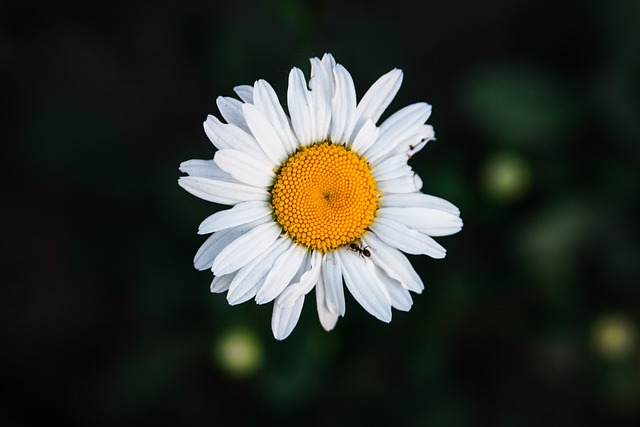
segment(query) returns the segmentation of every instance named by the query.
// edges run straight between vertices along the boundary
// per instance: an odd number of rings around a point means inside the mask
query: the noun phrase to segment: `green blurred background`
[[[350,425],[495,426],[640,425],[640,247],[639,242],[640,150],[640,2],[632,0],[443,0],[391,2],[208,0],[77,3],[33,0],[0,3],[0,82],[3,100],[1,159],[3,270],[0,313],[0,426]],[[432,123],[438,138],[410,161],[425,183],[423,191],[452,201],[461,208],[465,227],[459,235],[438,239],[449,250],[446,260],[411,257],[427,288],[408,313],[396,312],[389,326],[373,319],[349,296],[346,315],[329,334],[318,323],[313,297],[308,299],[299,324],[287,341],[275,342],[270,331],[271,305],[229,307],[223,295],[209,295],[210,273],[193,270],[192,258],[204,238],[195,234],[200,221],[219,207],[197,199],[177,187],[179,162],[193,158],[211,158],[214,152],[201,127],[207,113],[218,114],[215,97],[233,95],[232,87],[265,77],[285,99],[288,70],[296,65],[309,72],[308,58],[330,52],[353,74],[359,96],[382,74],[395,67],[405,70],[404,85],[388,111],[422,100],[433,104]]]

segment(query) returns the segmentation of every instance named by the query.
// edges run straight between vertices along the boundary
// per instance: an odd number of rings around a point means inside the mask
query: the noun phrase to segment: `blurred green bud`
[[[216,361],[222,370],[231,376],[240,377],[246,377],[251,375],[259,369],[262,363],[263,357],[263,348],[261,343],[255,334],[247,330],[241,329],[235,329],[228,332],[219,338],[215,344],[214,348]]]
[[[620,314],[610,314],[599,317],[594,323],[592,329],[592,339],[595,350],[601,357],[611,360],[621,360],[630,356],[633,352],[635,348],[637,337],[637,333],[634,323],[627,317]]]
[[[490,158],[485,165],[482,178],[485,190],[490,197],[500,201],[513,201],[522,197],[529,190],[531,177],[529,166],[521,157],[513,154],[497,154]]]

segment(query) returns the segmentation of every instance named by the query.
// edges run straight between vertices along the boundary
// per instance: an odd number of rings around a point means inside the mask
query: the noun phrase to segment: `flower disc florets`
[[[276,220],[294,241],[307,247],[325,252],[359,239],[367,228],[373,221],[378,204],[379,192],[366,159],[342,145],[333,144],[330,140],[314,145],[303,147],[286,160],[278,172],[271,192],[272,196],[271,204]]]

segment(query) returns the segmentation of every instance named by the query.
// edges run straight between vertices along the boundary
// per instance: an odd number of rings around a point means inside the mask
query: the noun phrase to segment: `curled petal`
[[[215,180],[222,180],[231,182],[235,182],[228,173],[220,169],[213,160],[206,160],[194,159],[180,163],[179,169],[181,172],[186,173],[191,176],[198,177],[207,178]]]
[[[295,327],[299,319],[304,303],[304,295],[291,307],[283,307],[279,305],[277,299],[274,305],[272,319],[272,329],[274,336],[277,340],[282,340],[288,337]]]
[[[321,271],[321,266],[322,254],[318,251],[313,251],[310,256],[309,263],[309,268],[305,270],[298,281],[290,285],[284,290],[280,296],[280,304],[284,307],[293,305],[300,297],[310,292],[316,285],[320,277]]]
[[[229,287],[229,291],[227,295],[227,300],[231,306],[245,302],[254,297],[263,284],[276,259],[292,244],[287,238],[278,238],[271,247],[246,265],[237,271]]]
[[[300,245],[292,244],[289,249],[280,255],[273,265],[266,278],[265,282],[256,295],[256,303],[263,304],[270,302],[277,297],[281,295],[282,291],[287,287],[298,272],[303,264],[307,255],[306,251]]]
[[[318,314],[319,319],[321,324],[326,331],[331,331],[335,326],[337,322],[340,315],[334,311],[330,310],[326,300],[326,293],[324,281],[321,275],[316,286],[316,303]]]
[[[234,98],[221,96],[217,98],[216,103],[221,114],[228,124],[234,125],[246,132],[250,132],[242,111],[242,102]]]
[[[253,87],[249,85],[242,85],[234,87],[234,90],[243,102],[252,104],[253,102]]]
[[[373,272],[372,267],[368,267],[365,260],[355,253],[345,250],[338,251],[341,260],[342,268],[342,273],[347,287],[352,295],[365,310],[375,317],[382,321],[387,323],[391,321],[391,306],[386,292],[380,280]]]
[[[364,244],[369,247],[371,253],[374,260],[375,264],[385,272],[387,276],[399,282],[404,288],[417,293],[421,293],[424,288],[423,282],[405,255],[397,249],[388,245],[379,239],[372,232],[363,237]]]
[[[227,291],[232,281],[236,274],[235,272],[230,274],[221,276],[216,276],[214,277],[210,286],[210,293],[222,293]]]
[[[339,257],[336,250],[325,254],[322,265],[322,273],[325,289],[325,297],[327,308],[332,312],[344,316],[345,312],[345,301],[342,274],[342,270]]]

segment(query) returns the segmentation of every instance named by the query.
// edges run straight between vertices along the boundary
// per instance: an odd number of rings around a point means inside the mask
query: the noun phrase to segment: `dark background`
[[[0,426],[266,425],[388,425],[499,426],[640,425],[639,277],[640,115],[640,2],[629,0],[465,0],[395,1],[383,4],[336,1],[189,0],[160,2],[100,2],[12,1],[0,3],[1,152],[2,274],[0,317]],[[404,85],[388,111],[422,100],[433,104],[432,123],[438,138],[411,160],[425,184],[422,191],[449,199],[461,208],[465,226],[459,235],[438,239],[449,251],[446,260],[411,257],[427,288],[408,313],[395,312],[390,325],[376,321],[349,296],[346,316],[330,334],[323,331],[317,320],[314,298],[308,298],[299,325],[284,343],[273,340],[270,328],[271,305],[228,307],[224,295],[209,295],[210,272],[195,272],[191,259],[204,238],[195,234],[199,223],[218,207],[187,194],[176,185],[181,160],[212,157],[213,149],[201,127],[207,113],[218,114],[214,98],[233,95],[232,87],[265,77],[285,100],[288,71],[295,65],[309,73],[308,58],[331,52],[354,76],[359,97],[382,74],[395,67],[405,70]],[[224,349],[256,355],[247,365],[236,367],[241,358],[220,356]]]

